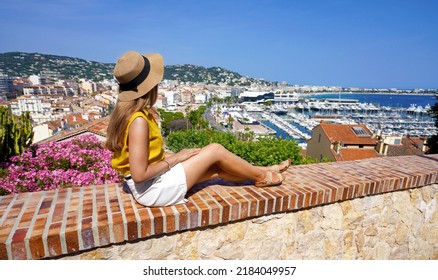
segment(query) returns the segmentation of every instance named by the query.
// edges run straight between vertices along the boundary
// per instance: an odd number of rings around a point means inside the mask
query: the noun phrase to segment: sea
[[[402,108],[406,109],[413,106],[422,106],[420,107],[433,106],[438,100],[437,96],[431,95],[427,95],[395,94],[382,94],[348,93],[323,93],[319,94],[316,94],[305,97],[305,99],[349,99],[356,100],[360,103],[368,103],[376,105],[378,107],[385,107]],[[276,131],[276,137],[286,139],[292,139],[287,133],[268,120],[263,120],[262,123]],[[309,130],[297,123],[293,123],[294,126],[306,133],[312,133]],[[294,139],[299,143],[305,143],[306,139]]]

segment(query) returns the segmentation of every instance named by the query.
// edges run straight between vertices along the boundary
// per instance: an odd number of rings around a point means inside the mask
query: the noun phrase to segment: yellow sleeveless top
[[[128,136],[129,128],[131,124],[135,118],[140,117],[144,118],[147,122],[149,127],[149,155],[148,164],[153,164],[160,161],[164,159],[165,153],[163,146],[163,139],[159,128],[155,120],[152,115],[145,110],[137,112],[135,112],[130,118],[126,129],[124,134],[123,147],[122,149],[114,153],[112,159],[111,163],[113,168],[121,172],[125,176],[130,174],[129,167],[129,152],[127,140]]]

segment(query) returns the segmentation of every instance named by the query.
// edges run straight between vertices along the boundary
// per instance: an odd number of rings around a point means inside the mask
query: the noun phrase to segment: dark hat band
[[[127,83],[119,84],[120,91],[128,91],[132,90],[135,91],[137,90],[137,86],[141,84],[146,78],[148,75],[150,71],[150,63],[148,59],[144,56],[142,56],[144,60],[144,66],[142,70],[134,79]]]

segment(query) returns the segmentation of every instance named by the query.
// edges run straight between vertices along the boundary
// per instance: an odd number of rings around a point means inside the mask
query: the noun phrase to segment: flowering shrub
[[[112,152],[102,147],[100,142],[96,136],[91,134],[87,135],[82,135],[70,140],[62,142],[51,142],[31,147],[21,155],[12,157],[6,165],[6,169],[0,172],[0,195],[3,194],[23,192],[31,192],[69,187],[74,187],[119,182],[120,178],[118,174],[111,166],[111,162]]]

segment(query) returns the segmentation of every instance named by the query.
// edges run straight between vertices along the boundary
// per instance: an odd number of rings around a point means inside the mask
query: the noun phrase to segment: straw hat
[[[130,101],[138,98],[146,94],[162,80],[164,73],[164,65],[163,58],[159,53],[141,55],[140,53],[133,51],[128,51],[119,58],[114,69],[114,75],[119,84],[120,92],[118,97],[119,101]]]

